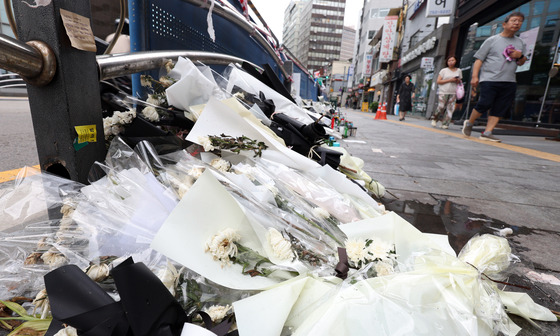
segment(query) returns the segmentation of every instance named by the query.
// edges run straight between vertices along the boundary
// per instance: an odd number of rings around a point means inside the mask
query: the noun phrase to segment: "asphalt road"
[[[39,163],[36,151],[36,145],[28,102],[27,98],[16,98],[0,97],[0,172],[10,170],[17,169],[27,165],[33,166]]]

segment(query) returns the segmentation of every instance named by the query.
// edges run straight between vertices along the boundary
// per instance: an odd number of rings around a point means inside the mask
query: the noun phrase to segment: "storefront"
[[[440,42],[449,40],[449,24],[444,24],[434,31],[403,55],[401,61],[402,65],[401,72],[401,79],[408,74],[411,76],[411,81],[415,86],[415,98],[413,99],[412,114],[420,115],[428,118],[434,113],[437,103],[437,93],[435,84],[439,71],[444,65],[447,49],[447,44]]]
[[[466,83],[470,83],[471,67],[474,61],[473,55],[487,38],[502,31],[502,23],[507,15],[514,11],[522,12],[525,16],[524,23],[518,34],[526,41],[528,60],[524,66],[517,68],[517,96],[509,114],[504,118],[506,122],[534,124],[540,121],[543,124],[560,124],[560,75],[548,77],[554,62],[558,63],[557,49],[559,45],[560,25],[560,1],[554,0],[508,1],[510,2],[496,1],[464,0],[459,2],[458,15],[452,40],[457,54],[461,56],[460,63]],[[473,101],[468,109],[472,109]]]

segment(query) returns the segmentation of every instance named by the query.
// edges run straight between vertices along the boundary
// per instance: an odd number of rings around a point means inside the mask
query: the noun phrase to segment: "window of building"
[[[540,25],[541,20],[540,17],[533,17],[531,20],[530,29],[532,28],[539,27]]]
[[[478,28],[477,29],[476,33],[476,37],[487,37],[491,35],[491,31],[492,27],[489,25],[485,25],[487,26],[482,26]]]
[[[560,22],[558,14],[553,14],[555,15],[549,15],[546,17],[545,26],[546,27],[554,27]]]
[[[539,2],[535,2],[533,8],[533,15],[539,15],[543,13],[544,7],[544,1],[537,1]]]
[[[541,42],[544,43],[549,43],[553,42],[554,31],[544,31],[542,35]]]

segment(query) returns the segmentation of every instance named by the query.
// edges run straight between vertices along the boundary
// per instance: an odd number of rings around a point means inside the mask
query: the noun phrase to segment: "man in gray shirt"
[[[518,11],[507,15],[502,25],[504,30],[499,34],[488,38],[474,55],[476,60],[473,66],[471,84],[473,92],[480,85],[480,95],[479,100],[473,109],[469,120],[465,120],[462,131],[465,136],[470,136],[474,123],[481,115],[490,110],[485,130],[479,139],[497,142],[501,141],[491,133],[501,118],[508,112],[515,98],[517,84],[515,72],[518,65],[523,65],[527,59],[524,55],[525,49],[525,44],[520,38],[514,35],[521,27],[525,16]]]

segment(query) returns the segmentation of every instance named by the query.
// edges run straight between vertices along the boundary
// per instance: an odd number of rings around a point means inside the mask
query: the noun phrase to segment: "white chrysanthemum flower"
[[[109,275],[110,269],[108,265],[104,264],[99,264],[97,265],[92,265],[88,268],[86,273],[89,277],[91,279],[96,282],[100,282],[106,279]]]
[[[393,244],[388,243],[380,239],[374,239],[370,245],[369,244],[367,252],[371,255],[373,260],[377,259],[384,260],[388,259],[390,253],[393,249]]]
[[[168,174],[167,177],[168,182],[169,181],[170,185],[177,193],[180,199],[181,198],[182,198],[194,183],[194,180],[192,176],[188,175],[175,176],[174,174]]]
[[[174,84],[174,80],[166,76],[161,76],[159,80],[163,86],[168,87]]]
[[[274,195],[275,195],[275,196],[279,194],[279,191],[277,187],[271,184],[267,184],[265,185],[268,190]]]
[[[209,239],[205,244],[205,252],[210,252],[212,255],[214,260],[222,262],[222,267],[231,264],[230,258],[236,257],[238,251],[235,242],[241,238],[239,234],[235,230],[230,228],[226,228],[220,232]]]
[[[157,96],[150,94],[147,99],[146,102],[150,104],[159,106],[161,103],[161,101]]]
[[[48,317],[50,311],[50,307],[49,300],[47,294],[46,289],[42,289],[36,296],[32,303],[34,307],[33,312],[33,316],[37,310],[41,310],[41,319],[44,319]]]
[[[186,173],[191,176],[197,179],[204,173],[205,168],[203,167],[198,166],[194,166]]]
[[[63,204],[60,211],[62,213],[63,217],[70,217],[73,213],[75,209],[75,206],[73,205],[67,204]]]
[[[55,250],[53,251],[52,249],[42,255],[41,258],[45,264],[46,264],[54,268],[64,265],[67,261],[66,257],[59,252]]]
[[[392,264],[387,262],[379,261],[381,262],[376,262],[374,266],[377,276],[384,276],[389,275],[394,273],[394,268]]]
[[[68,326],[63,329],[59,330],[54,336],[78,336],[77,329],[73,328],[75,327]]]
[[[152,87],[152,83],[148,76],[142,75],[141,76],[141,86],[148,87]]]
[[[160,117],[157,111],[154,107],[150,106],[147,106],[142,110],[142,114],[145,118],[149,120],[149,121],[156,122],[160,120]]]
[[[360,261],[365,263],[366,255],[366,242],[363,240],[350,239],[346,241],[345,246],[349,260],[353,262],[357,266]]]
[[[236,93],[232,95],[235,97],[242,100],[245,99],[245,94],[243,92],[239,91],[240,92],[236,92]]]
[[[215,147],[213,146],[211,141],[209,137],[207,136],[200,136],[202,137],[198,137],[198,141],[201,146],[203,146],[204,150],[207,151],[211,151],[215,149]]]
[[[225,160],[221,158],[214,158],[210,163],[211,166],[218,170],[222,172],[228,172],[230,167],[230,163]]]
[[[330,213],[328,211],[321,207],[314,207],[313,210],[313,214],[317,217],[321,218],[325,218],[325,219],[330,217]]]
[[[157,276],[162,282],[174,297],[175,295],[175,291],[179,278],[180,274],[172,263],[168,261],[166,267],[159,270]]]
[[[235,171],[236,174],[240,175],[244,175],[249,179],[252,181],[255,181],[257,173],[257,169],[251,165],[239,163],[233,167]]]
[[[124,112],[116,111],[113,114],[113,120],[114,124],[124,125],[127,124],[131,123],[136,116],[136,113],[134,109],[130,109],[130,110]]]
[[[274,254],[274,256],[281,260],[289,260],[289,261],[293,260],[294,256],[291,246],[290,242],[285,238],[283,236],[279,231],[274,228],[269,228],[269,229],[266,235],[269,244]]]
[[[225,316],[226,318],[227,314],[231,308],[231,306],[230,305],[222,306],[216,305],[214,305],[210,307],[203,310],[210,316],[212,322],[216,323],[221,321]]]
[[[168,74],[172,69],[173,69],[175,65],[173,61],[172,60],[168,60],[164,65],[165,68]]]

